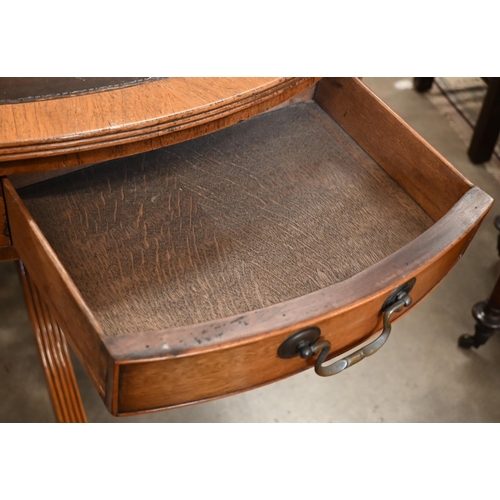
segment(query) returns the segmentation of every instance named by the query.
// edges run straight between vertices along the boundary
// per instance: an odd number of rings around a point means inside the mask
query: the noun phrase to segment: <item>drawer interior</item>
[[[434,220],[312,100],[271,111],[218,132],[160,150],[97,165],[20,189],[18,193],[108,336],[197,324],[258,309],[302,296],[347,279],[402,248],[433,225]]]

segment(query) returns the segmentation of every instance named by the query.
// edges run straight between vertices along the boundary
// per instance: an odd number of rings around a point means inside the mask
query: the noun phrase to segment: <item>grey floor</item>
[[[499,266],[496,244],[497,232],[493,226],[494,216],[500,212],[496,203],[460,263],[427,299],[395,325],[391,338],[380,352],[335,377],[323,379],[309,371],[260,389],[212,402],[176,410],[120,419],[110,416],[80,366],[76,365],[77,375],[88,417],[93,422],[500,422],[500,335],[492,337],[489,343],[477,350],[465,351],[457,347],[457,338],[461,333],[472,332],[474,323],[470,311],[472,305],[488,296],[495,281]],[[35,344],[14,266],[10,263],[0,263],[0,422],[53,422],[54,418]],[[500,199],[500,185],[483,166],[474,166],[468,161],[465,144],[427,98],[414,92],[399,78],[364,78],[365,83],[372,89],[468,178],[496,199]]]

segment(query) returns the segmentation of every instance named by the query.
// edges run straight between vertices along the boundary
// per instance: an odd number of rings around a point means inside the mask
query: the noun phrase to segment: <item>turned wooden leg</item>
[[[472,314],[476,321],[475,332],[473,336],[466,334],[462,335],[459,339],[459,346],[463,348],[478,347],[486,342],[496,331],[500,330],[500,276],[495,285],[492,293],[489,299],[475,304],[472,310]]]
[[[496,216],[494,221],[494,225],[495,227],[499,232],[497,239],[497,251],[500,257],[500,216]]]
[[[34,282],[32,281],[23,264],[19,261],[19,270],[24,294],[42,362],[57,422],[87,422],[86,417],[69,352],[68,345],[63,333],[56,322],[50,309],[41,297]]]

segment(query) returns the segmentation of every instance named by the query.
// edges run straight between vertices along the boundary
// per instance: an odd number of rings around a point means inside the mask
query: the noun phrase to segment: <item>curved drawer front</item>
[[[319,327],[321,334],[320,340],[328,340],[331,344],[331,358],[338,356],[379,334],[382,327],[382,308],[385,301],[397,287],[416,277],[416,282],[409,294],[413,303],[401,313],[394,315],[396,319],[410,310],[437,285],[456,263],[467,247],[491,202],[490,198],[475,187],[454,208],[451,213],[420,237],[400,251],[350,279],[317,292],[270,308],[193,327],[160,332],[152,332],[137,336],[110,337],[105,341],[118,362],[116,377],[118,399],[109,402],[116,414],[125,414],[155,408],[170,407],[230,394],[272,382],[314,366],[316,359],[306,360],[296,357],[292,359],[279,359],[278,348],[292,334],[308,327]]]
[[[130,414],[198,402],[263,385],[313,366],[317,357],[282,359],[277,352],[291,334],[306,328],[317,327],[320,342],[329,341],[331,359],[381,333],[384,303],[395,289],[414,279],[410,305],[392,315],[393,321],[410,309],[435,287],[461,256],[493,200],[471,185],[356,80],[339,79],[319,83],[314,100],[290,105],[204,137],[141,155],[102,164],[17,190],[7,181],[3,182],[13,243],[37,287],[46,300],[113,415]],[[404,137],[378,158],[366,141],[372,126],[382,136]],[[352,109],[380,118],[373,124],[354,126],[348,121]],[[406,177],[393,180],[402,154],[404,150]],[[337,119],[331,104],[337,100],[349,108]],[[439,192],[444,178],[448,195],[434,201],[428,193]],[[418,160],[407,153],[415,148]]]

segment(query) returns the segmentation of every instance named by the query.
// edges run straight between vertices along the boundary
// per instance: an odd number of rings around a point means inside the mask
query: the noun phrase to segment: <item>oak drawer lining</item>
[[[108,336],[205,322],[250,311],[298,297],[351,277],[403,247],[429,228],[434,222],[350,137],[313,102],[302,103],[261,115],[219,132],[160,150],[85,169],[18,190],[21,197]]]

